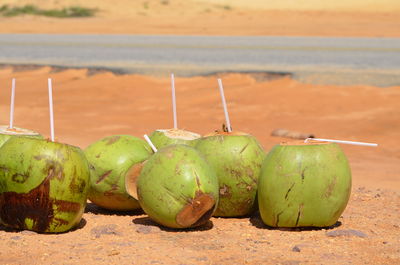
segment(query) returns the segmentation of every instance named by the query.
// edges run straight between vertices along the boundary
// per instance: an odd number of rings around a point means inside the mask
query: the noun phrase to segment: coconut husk
[[[304,133],[300,132],[292,131],[285,129],[276,129],[272,131],[271,136],[282,137],[288,138],[299,139],[315,138],[315,136],[313,134],[309,133]]]

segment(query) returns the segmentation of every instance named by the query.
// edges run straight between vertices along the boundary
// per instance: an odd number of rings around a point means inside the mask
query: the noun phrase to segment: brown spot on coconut
[[[116,135],[118,136],[114,136],[103,138],[103,141],[105,141],[107,145],[111,145],[116,142],[120,139],[120,136]]]
[[[204,194],[199,191],[194,198],[189,202],[184,207],[178,214],[176,218],[176,221],[180,226],[185,227],[197,226],[202,224],[206,221],[211,217],[215,207],[216,202],[214,198],[208,194]]]

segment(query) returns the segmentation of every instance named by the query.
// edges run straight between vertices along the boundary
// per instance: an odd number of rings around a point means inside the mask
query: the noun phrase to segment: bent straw
[[[10,115],[9,128],[12,129],[13,129],[14,110],[15,94],[15,85],[16,81],[14,77],[12,80],[11,98],[10,111]]]
[[[176,102],[175,85],[174,75],[172,72],[171,76],[171,80],[172,96],[172,101],[173,115],[174,129],[177,129],[177,119]]]
[[[54,132],[54,121],[53,108],[53,104],[52,87],[52,79],[50,78],[48,78],[48,87],[49,103],[50,121],[50,128],[51,136],[51,140],[53,143],[55,139]]]
[[[308,141],[309,140],[322,141],[338,143],[345,144],[355,145],[364,146],[376,147],[379,145],[375,143],[373,143],[357,142],[353,141],[337,140],[330,139],[312,138],[308,138],[303,142],[307,143]]]
[[[148,134],[144,134],[144,137],[147,142],[155,153],[158,151],[156,147],[154,145],[150,139],[147,135]]]
[[[222,80],[220,79],[218,79],[218,81],[220,92],[222,102],[225,116],[226,123],[228,132],[232,132],[229,118],[229,116],[228,112],[225,98],[224,93],[223,85],[222,84]]]

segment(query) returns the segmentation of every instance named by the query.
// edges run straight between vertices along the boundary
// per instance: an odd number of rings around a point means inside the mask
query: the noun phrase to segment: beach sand
[[[272,131],[279,128],[313,134],[317,137],[372,142],[379,143],[379,147],[342,146],[350,162],[353,175],[353,190],[348,207],[339,220],[342,224],[332,229],[302,230],[296,231],[272,230],[265,227],[257,215],[245,218],[211,218],[211,223],[199,230],[175,232],[158,226],[140,212],[126,214],[105,212],[90,203],[81,228],[69,233],[57,235],[44,235],[0,229],[0,264],[7,264],[245,264],[335,264],[352,263],[395,264],[400,262],[400,244],[398,221],[400,217],[400,185],[398,177],[400,170],[400,151],[398,138],[400,113],[398,105],[400,98],[400,87],[342,86],[316,85],[302,83],[286,78],[271,80],[262,80],[259,75],[243,74],[225,74],[216,76],[182,78],[176,77],[178,124],[180,128],[204,134],[221,128],[224,118],[216,81],[217,76],[223,79],[233,129],[250,133],[257,137],[267,152],[275,144],[289,139],[270,136]],[[116,134],[128,134],[140,137],[160,128],[169,128],[173,126],[170,99],[170,81],[168,77],[164,78],[134,75],[118,75],[108,72],[94,73],[84,69],[73,69],[63,70],[46,67],[27,69],[5,67],[0,69],[0,83],[3,88],[0,100],[0,117],[5,125],[8,120],[8,104],[10,79],[16,77],[17,89],[14,125],[29,128],[49,137],[47,77],[53,78],[56,140],[84,148],[93,142],[103,137]],[[346,235],[340,235],[342,230],[347,230]]]
[[[281,1],[262,0],[250,1],[238,0],[234,1],[194,0],[147,0],[139,1],[121,0],[117,1],[81,0],[65,0],[61,1],[53,0],[0,0],[0,7],[4,4],[21,6],[25,4],[34,4],[44,9],[77,6],[99,9],[95,18],[75,18],[61,19],[31,16],[26,16],[8,18],[0,17],[0,33],[48,33],[135,34],[174,34],[197,35],[255,35],[259,36],[268,35],[308,36],[349,36],[372,37],[400,37],[400,1],[394,0],[373,1],[375,0],[323,1],[310,0],[298,1],[287,0]]]
[[[379,143],[377,148],[342,145],[351,165],[353,176],[352,194],[348,206],[336,227],[328,229],[276,230],[265,227],[257,214],[244,218],[211,218],[211,222],[201,229],[185,231],[168,230],[153,223],[142,212],[116,213],[106,212],[89,203],[80,227],[72,232],[56,235],[44,235],[26,231],[19,232],[0,227],[0,264],[300,264],[400,264],[400,183],[399,179],[400,165],[399,119],[400,86],[392,87],[318,85],[298,82],[287,77],[271,79],[261,74],[231,74],[186,78],[176,77],[178,124],[180,128],[204,134],[221,128],[224,120],[216,79],[222,77],[233,129],[250,133],[257,137],[267,151],[280,142],[289,139],[271,136],[272,131],[279,128],[313,134],[317,137]],[[64,5],[77,4],[101,9],[98,18],[56,19],[30,16],[0,19],[0,33],[95,33],[152,34],[270,35],[400,37],[399,1],[382,1],[379,7],[373,5],[374,1],[353,0],[353,5],[345,7],[332,4],[318,7],[317,1],[284,1],[274,5],[269,1],[246,1],[254,4],[242,6],[245,1],[207,1],[75,1],[65,0]],[[117,75],[111,72],[82,69],[62,69],[46,67],[21,67],[1,66],[0,71],[0,119],[3,124],[8,124],[11,78],[17,78],[17,88],[14,125],[35,130],[49,138],[47,77],[53,78],[56,140],[84,148],[102,137],[117,134],[129,134],[139,137],[156,129],[173,127],[169,76],[159,77],[132,75]],[[33,1],[49,8],[61,6],[58,1]],[[25,4],[32,1],[0,1],[0,5],[7,3]],[[313,4],[301,7],[301,3]]]

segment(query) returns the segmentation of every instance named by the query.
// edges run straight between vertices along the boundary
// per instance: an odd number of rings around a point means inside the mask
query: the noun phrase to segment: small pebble
[[[137,227],[136,232],[144,234],[148,234],[155,233],[160,231],[160,228],[156,226],[142,225],[137,225]]]
[[[120,253],[120,252],[116,250],[113,250],[109,252],[108,255],[109,256],[113,256],[121,254]]]
[[[293,247],[292,250],[294,252],[301,252],[301,250],[297,245]]]
[[[144,226],[143,225],[139,226],[136,230],[136,232],[144,234],[148,234],[152,233],[152,228],[149,226]]]
[[[103,235],[113,235],[122,236],[122,234],[121,232],[117,230],[117,225],[113,224],[108,224],[110,225],[103,225],[95,227],[91,229],[91,234],[95,235],[96,238],[100,238],[102,234]]]
[[[204,256],[202,257],[196,257],[195,259],[198,261],[208,261],[208,258]]]

